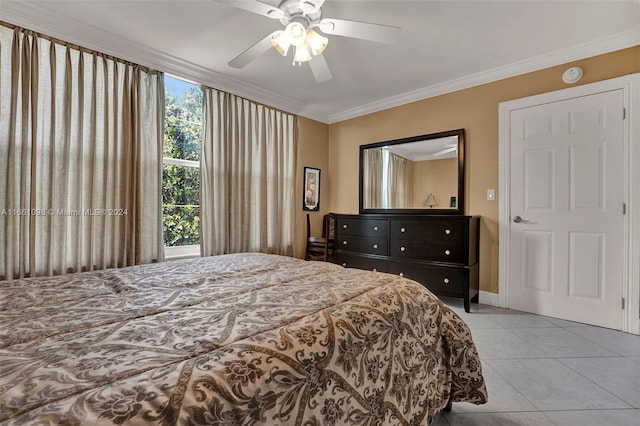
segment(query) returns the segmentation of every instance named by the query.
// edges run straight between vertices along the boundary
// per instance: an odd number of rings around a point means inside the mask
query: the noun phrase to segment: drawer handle
[[[342,265],[343,267],[347,267],[347,263],[345,262],[346,263],[342,263]]]
[[[402,273],[399,273],[399,275],[400,277],[404,277],[404,273],[400,272]]]
[[[347,224],[343,224],[343,229],[347,229],[348,227],[348,225]]]
[[[375,243],[373,246],[374,249],[377,249],[378,247],[377,243],[376,245]]]
[[[346,245],[349,243],[346,241],[347,240],[343,241],[343,243],[341,244]]]
[[[444,278],[443,282],[446,284],[447,284],[451,281],[447,278]]]
[[[445,250],[445,255],[450,255],[451,254],[450,250]]]
[[[403,245],[400,249],[401,252],[405,252],[406,249]]]
[[[379,227],[378,226],[374,226],[374,231],[378,231],[379,229]]]
[[[400,232],[404,233],[406,230],[403,226],[400,230]]]
[[[372,269],[373,272],[377,272],[377,269],[375,268]]]
[[[445,232],[445,234],[449,235],[451,232],[449,229],[446,229]]]

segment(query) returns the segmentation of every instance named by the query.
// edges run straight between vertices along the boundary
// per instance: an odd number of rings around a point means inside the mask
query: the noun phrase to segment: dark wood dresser
[[[405,215],[379,214],[351,215],[337,214],[335,230],[335,262],[343,266],[398,274],[421,283],[435,294],[464,298],[465,311],[469,313],[470,301],[477,302],[479,290],[479,216],[445,215]]]

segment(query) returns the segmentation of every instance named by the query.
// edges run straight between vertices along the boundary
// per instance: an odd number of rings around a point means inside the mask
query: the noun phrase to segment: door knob
[[[515,216],[513,220],[516,223],[527,223],[530,221],[525,219],[524,219],[520,216]]]

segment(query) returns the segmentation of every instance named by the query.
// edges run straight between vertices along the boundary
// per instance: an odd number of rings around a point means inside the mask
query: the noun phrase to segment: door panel
[[[622,306],[624,237],[623,204],[624,171],[623,94],[621,89],[511,111],[510,120],[511,165],[510,222],[511,271],[508,303],[511,308],[618,329],[622,327]],[[513,221],[519,215],[523,220]]]
[[[603,210],[603,185],[605,181],[604,170],[604,146],[600,145],[595,145],[584,147],[570,147],[570,207],[572,210],[579,209],[594,209]]]
[[[553,235],[551,232],[539,231],[524,231],[522,240],[524,244],[523,256],[526,260],[524,272],[525,272],[523,282],[525,289],[531,291],[542,291],[547,293],[551,291],[552,273]]]
[[[523,211],[538,210],[553,210],[553,196],[554,182],[553,177],[554,152],[551,150],[539,150],[524,152],[524,165],[523,169],[524,177],[524,189],[525,193],[523,197],[524,204]]]
[[[569,295],[572,297],[585,297],[593,299],[602,299],[604,292],[603,286],[604,280],[603,274],[605,261],[604,256],[604,235],[601,233],[584,233],[572,232],[570,235],[570,270]]]

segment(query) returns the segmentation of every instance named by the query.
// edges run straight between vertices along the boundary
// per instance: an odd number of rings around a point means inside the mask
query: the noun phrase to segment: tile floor
[[[454,403],[452,412],[439,414],[433,423],[438,426],[451,425],[487,425],[494,426],[511,425],[622,426],[640,426],[640,337],[607,329],[536,315],[479,304],[472,304],[471,313],[464,313],[461,300],[443,298],[469,325],[481,359],[490,402],[478,406],[467,403]]]

